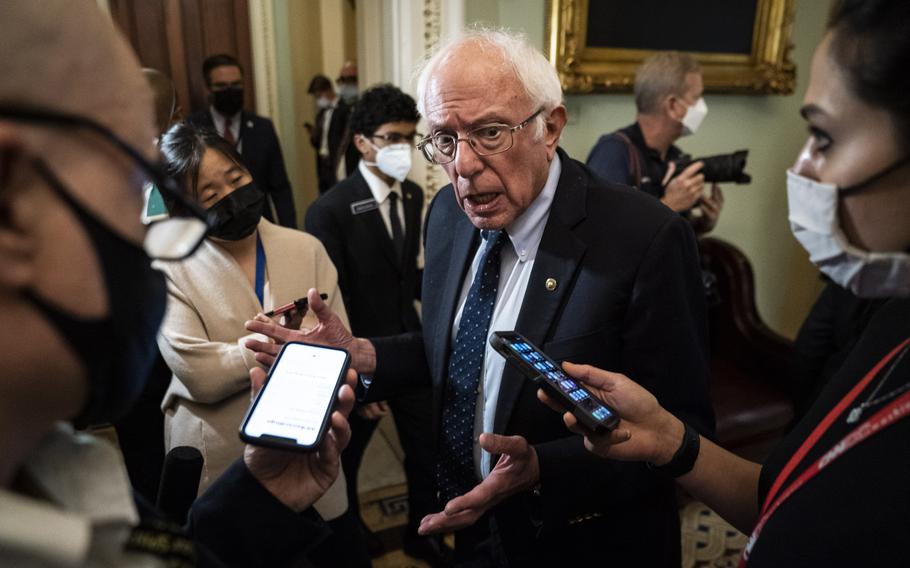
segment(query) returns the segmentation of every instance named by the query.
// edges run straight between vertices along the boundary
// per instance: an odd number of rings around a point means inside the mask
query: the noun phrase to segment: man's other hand
[[[698,235],[706,234],[715,228],[724,204],[724,197],[719,185],[715,183],[712,186],[710,196],[704,196],[701,201],[700,206],[702,214],[693,224],[693,228]]]
[[[422,519],[418,531],[419,535],[426,535],[452,532],[472,525],[491,508],[508,497],[520,492],[529,490],[538,483],[540,473],[536,450],[522,436],[507,436],[485,433],[480,436],[479,444],[485,451],[500,457],[491,473],[471,491],[448,502],[442,512],[428,515]]]

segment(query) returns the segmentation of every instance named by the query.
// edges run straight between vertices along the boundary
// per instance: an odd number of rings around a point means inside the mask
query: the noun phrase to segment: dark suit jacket
[[[569,360],[627,374],[654,394],[663,406],[704,433],[713,432],[713,413],[708,399],[705,306],[695,239],[689,224],[652,197],[631,188],[608,184],[560,150],[562,172],[515,328],[558,361]],[[536,449],[540,466],[540,495],[522,494],[506,500],[492,510],[510,561],[515,565],[584,562],[622,566],[680,566],[680,535],[673,483],[642,464],[602,460],[584,450],[582,438],[568,433],[560,415],[543,406],[536,398],[536,387],[508,365],[503,373],[494,429],[496,433],[524,436]],[[412,387],[405,381],[425,375],[408,370],[415,366],[428,367],[434,386],[434,432],[437,442],[451,342],[451,326],[463,281],[479,241],[478,231],[457,205],[451,185],[440,191],[428,212],[423,293],[424,332],[375,341],[378,366],[365,400],[384,400]],[[554,292],[544,286],[548,277],[558,281]]]
[[[274,220],[270,207],[266,207],[265,218],[286,227],[297,229],[296,214],[291,186],[287,174],[279,141],[271,120],[243,110],[241,117],[240,136],[242,160],[260,189],[264,191],[274,206],[278,219]],[[188,123],[215,129],[210,111],[207,109],[194,113],[187,118]]]
[[[339,97],[337,105],[329,123],[328,142],[329,157],[333,172],[335,172],[343,154],[345,158],[345,169],[348,176],[353,174],[360,157],[359,152],[351,141],[351,135],[347,128],[352,107]],[[320,109],[316,117],[314,127],[311,132],[311,143],[317,152],[317,160],[319,159],[318,152],[321,144],[322,130],[326,109]]]
[[[305,219],[305,229],[323,243],[338,272],[339,282],[353,334],[364,337],[384,336],[420,330],[420,321],[413,304],[419,287],[417,264],[423,203],[423,193],[420,187],[408,180],[402,183],[405,237],[403,258],[396,258],[392,241],[378,208],[354,215],[350,204],[372,198],[372,192],[358,169],[353,174],[339,183],[310,206]]]

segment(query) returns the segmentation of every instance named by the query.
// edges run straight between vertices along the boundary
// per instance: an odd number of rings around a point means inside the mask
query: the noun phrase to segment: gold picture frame
[[[750,54],[691,52],[702,68],[705,90],[709,92],[760,94],[792,94],[795,84],[795,66],[789,58],[792,45],[790,39],[795,7],[795,0],[757,0]],[[631,92],[636,71],[642,61],[655,52],[651,50],[607,47],[590,47],[587,42],[589,0],[547,0],[547,55],[558,71],[565,92],[571,94],[607,92]],[[592,0],[599,3],[611,0]]]

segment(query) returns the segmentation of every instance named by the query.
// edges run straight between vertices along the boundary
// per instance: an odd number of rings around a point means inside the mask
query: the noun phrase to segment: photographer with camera
[[[706,168],[703,160],[691,162],[674,143],[682,136],[695,133],[707,114],[707,107],[702,97],[703,85],[701,70],[693,57],[675,52],[662,52],[645,61],[636,73],[634,91],[637,110],[636,123],[601,137],[588,156],[587,165],[607,181],[634,186],[660,199],[665,205],[687,217],[698,235],[710,232],[716,224],[723,206],[723,195],[718,185],[713,182],[709,196],[705,194]]]

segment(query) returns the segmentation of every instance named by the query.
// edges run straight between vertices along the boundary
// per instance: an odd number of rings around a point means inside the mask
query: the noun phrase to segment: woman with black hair
[[[200,486],[200,494],[244,451],[237,430],[249,404],[250,370],[258,366],[253,352],[243,347],[245,320],[306,295],[313,286],[330,294],[327,301],[342,317],[346,318],[334,267],[320,242],[306,233],[278,226],[261,217],[265,199],[234,150],[216,132],[181,122],[163,134],[160,145],[168,170],[188,196],[214,216],[216,224],[195,254],[182,262],[158,263],[157,268],[166,274],[169,294],[167,311],[158,339],[161,354],[174,374],[161,407],[165,413],[165,441],[167,450],[184,444],[199,449],[205,459]],[[334,519],[348,510],[343,474],[316,506],[325,519]],[[311,318],[292,313],[282,324],[296,327]],[[181,215],[180,205],[172,200],[165,201],[171,215]]]
[[[815,53],[802,114],[809,126],[810,137],[788,176],[789,219],[795,236],[808,251],[811,259],[834,282],[862,298],[879,298],[884,301],[847,357],[803,418],[762,465],[746,461],[708,441],[661,407],[656,398],[624,375],[566,363],[568,372],[591,388],[623,418],[616,431],[602,435],[583,430],[570,413],[563,416],[569,427],[585,436],[588,450],[611,459],[644,461],[676,478],[681,485],[751,537],[741,563],[750,567],[821,566],[891,566],[907,564],[906,543],[910,533],[910,280],[910,66],[910,4],[905,0],[843,0],[835,4],[827,33]]]

